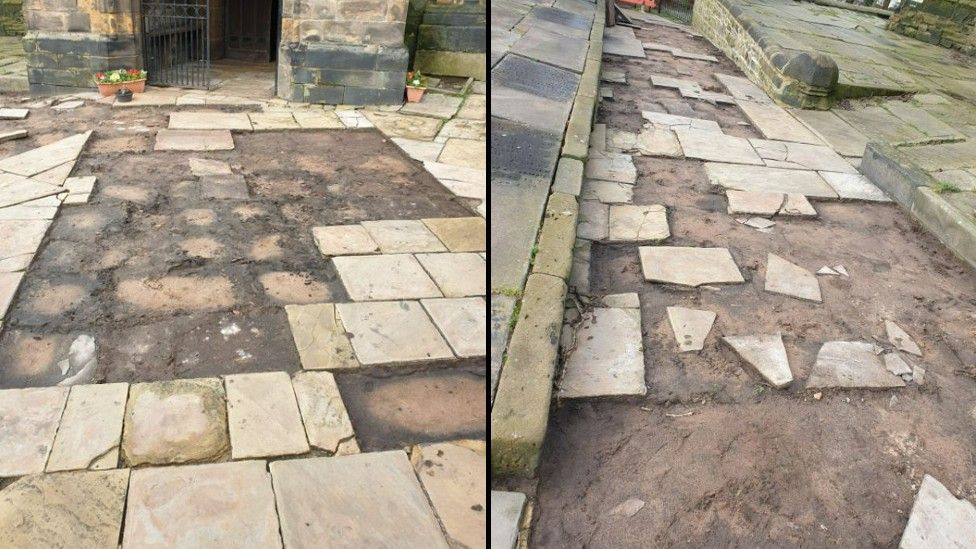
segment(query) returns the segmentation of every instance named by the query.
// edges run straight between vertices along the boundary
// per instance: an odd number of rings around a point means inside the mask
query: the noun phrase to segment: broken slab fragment
[[[764,289],[768,292],[776,293],[816,302],[822,302],[819,282],[813,273],[786,260],[774,254],[768,254]]]
[[[681,128],[674,130],[683,151],[685,157],[702,160],[735,164],[764,165],[763,161],[753,148],[748,139],[715,132]]]
[[[663,205],[612,205],[609,209],[609,232],[608,241],[613,242],[631,242],[660,241],[666,239],[670,236],[666,210]]]
[[[779,212],[779,215],[797,216],[806,217],[814,217],[818,214],[804,194],[788,193],[786,197],[783,205]]]
[[[562,398],[581,398],[638,395],[646,394],[641,328],[640,310],[631,308],[597,308],[584,313],[576,325],[563,325],[563,345],[568,351],[564,358],[563,375],[560,381],[558,395]]]
[[[806,388],[884,388],[903,387],[904,383],[901,378],[890,373],[885,367],[871,343],[860,342],[833,341],[824,343],[819,351],[813,368],[806,384]]]
[[[233,459],[303,454],[310,451],[291,380],[287,373],[281,371],[229,375],[225,377],[227,396],[227,414]]]
[[[883,357],[886,369],[894,375],[899,376],[912,373],[912,368],[902,356],[897,351],[892,353],[886,354]]]
[[[359,449],[350,419],[333,375],[328,372],[313,372],[307,371],[296,374],[293,379],[293,386],[309,441],[312,447],[324,450],[333,455],[340,455],[358,453]]]
[[[681,307],[667,307],[667,315],[676,340],[679,346],[679,352],[699,351],[703,349],[705,340],[713,325],[717,314],[711,311],[693,309]]]
[[[94,385],[79,385],[71,388],[69,396],[46,468],[47,472],[79,469],[111,469],[117,466],[125,405],[129,387],[126,382]]]
[[[747,219],[742,223],[748,226],[759,230],[762,232],[771,232],[767,229],[769,229],[777,224],[770,220],[760,217],[752,217]]]
[[[744,279],[727,248],[709,248],[687,247],[644,246],[639,248],[642,271],[645,279],[649,281],[668,283],[690,286],[698,286],[704,284],[743,283]]]
[[[640,308],[640,303],[638,293],[621,293],[606,295],[600,300],[604,307],[617,308]]]
[[[775,388],[783,388],[792,384],[793,378],[781,333],[745,336],[727,336],[722,338],[740,357],[747,362],[768,382]]]
[[[973,527],[976,522],[976,506],[965,499],[957,498],[936,479],[926,474],[922,481],[899,545],[899,549],[960,548],[976,547],[976,538]]]
[[[526,500],[525,494],[518,492],[512,492],[492,490],[490,507],[491,517],[490,540],[492,549],[515,549],[521,524]]]
[[[728,208],[727,210],[729,214],[747,214],[769,216],[777,214],[783,206],[786,195],[782,193],[760,192],[730,190],[726,190],[726,195],[728,202]]]
[[[837,194],[816,171],[798,170],[715,162],[707,162],[704,168],[711,184],[735,190],[802,194],[808,197],[829,198],[837,198]]]
[[[823,266],[815,274],[821,275],[840,276],[840,273],[827,266]]]
[[[899,350],[918,356],[922,356],[920,348],[908,334],[899,326],[892,321],[886,320],[885,325],[887,336],[890,342]]]
[[[819,174],[834,190],[841,199],[852,200],[859,200],[881,202],[891,202],[891,199],[887,197],[883,191],[872,183],[868,178],[858,173],[840,173],[833,171],[820,171]]]

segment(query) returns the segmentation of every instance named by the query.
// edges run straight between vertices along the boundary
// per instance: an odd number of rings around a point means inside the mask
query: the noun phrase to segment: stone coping
[[[589,48],[565,134],[560,158],[553,180],[559,182],[559,188],[551,187],[536,246],[536,253],[524,288],[512,313],[515,318],[507,325],[512,339],[504,341],[506,349],[492,402],[491,417],[491,465],[494,475],[532,477],[535,473],[546,433],[558,352],[563,303],[567,294],[578,218],[578,197],[583,170],[574,169],[571,160],[585,160],[597,102],[597,92],[603,48],[604,18],[604,0],[597,0],[589,38]]]
[[[927,172],[914,164],[904,153],[893,146],[872,142],[866,148],[860,167],[861,172],[890,196],[928,231],[934,235],[956,255],[971,266],[976,269],[976,213],[973,206],[976,202],[976,196],[971,192],[952,192],[940,193],[936,191],[938,181]]]

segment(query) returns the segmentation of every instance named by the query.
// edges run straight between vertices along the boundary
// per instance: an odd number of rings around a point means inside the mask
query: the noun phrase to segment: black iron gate
[[[658,0],[657,5],[657,9],[658,13],[687,24],[691,24],[694,0]]]
[[[209,0],[142,0],[144,56],[150,84],[200,88],[210,89]]]

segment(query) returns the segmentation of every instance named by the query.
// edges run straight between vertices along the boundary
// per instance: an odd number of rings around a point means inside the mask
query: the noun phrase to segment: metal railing
[[[144,40],[144,56],[150,82],[154,84],[208,89],[210,85],[209,0],[142,0]]]
[[[691,24],[694,0],[657,0],[657,12],[661,15],[680,21],[687,24]]]

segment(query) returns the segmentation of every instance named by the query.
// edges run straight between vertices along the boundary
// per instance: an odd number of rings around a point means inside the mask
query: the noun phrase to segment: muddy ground
[[[593,245],[590,289],[597,295],[625,292],[640,293],[647,388],[646,399],[556,404],[539,475],[531,543],[537,547],[896,547],[923,474],[933,475],[959,496],[976,499],[976,275],[894,204],[816,202],[817,220],[778,218],[770,235],[739,224],[726,212],[725,194],[709,185],[701,161],[635,157],[639,177],[633,203],[666,205],[672,234],[666,245],[728,247],[747,280],[745,284],[690,290],[643,282],[636,247]],[[604,67],[627,71],[629,85],[611,85],[615,100],[602,103],[597,121],[634,132],[641,126],[640,110],[659,110],[718,121],[727,134],[760,138],[738,108],[682,99],[676,90],[651,87],[650,73],[693,79],[715,91],[722,91],[712,73],[742,74],[709,43],[679,31],[651,26],[636,31],[638,37],[720,57],[719,63],[675,59],[649,52],[649,60],[605,56]],[[822,391],[818,398],[803,388],[821,343],[832,340],[867,340],[886,346],[883,319],[894,320],[915,337],[923,351],[924,384],[887,391]],[[782,332],[796,382],[786,390],[773,390],[744,368],[734,353],[718,343],[719,336]],[[821,277],[822,305],[762,291],[766,253],[774,253],[811,270],[841,263],[851,277]],[[679,354],[664,309],[674,305],[712,310],[719,315],[702,352]],[[610,515],[610,510],[632,497],[647,502],[634,516]],[[509,487],[526,488],[526,484],[508,481]]]
[[[166,126],[170,110],[194,110],[163,108],[117,109],[89,102],[84,107],[62,113],[46,108],[34,108],[26,122],[0,122],[0,129],[28,127],[30,138],[0,144],[1,158],[92,128],[96,129],[72,175],[99,177],[88,204],[63,206],[19,290],[0,339],[0,388],[54,385],[64,378],[57,364],[78,334],[96,338],[98,368],[90,382],[138,382],[262,371],[297,371],[301,369],[284,310],[284,304],[349,301],[332,264],[320,255],[310,234],[313,226],[355,223],[366,220],[471,216],[472,210],[376,130],[343,130],[234,133],[235,150],[199,153],[152,152],[155,131]],[[484,359],[400,369],[371,369],[337,376],[366,448],[390,447],[453,434],[484,436]],[[248,199],[220,199],[202,195],[187,162],[192,157],[222,160],[245,179]],[[402,409],[428,411],[399,416],[387,410],[393,401]],[[443,410],[460,402],[466,404],[446,423]],[[370,396],[380,384],[386,403]],[[0,103],[12,104],[17,96],[7,96]]]

